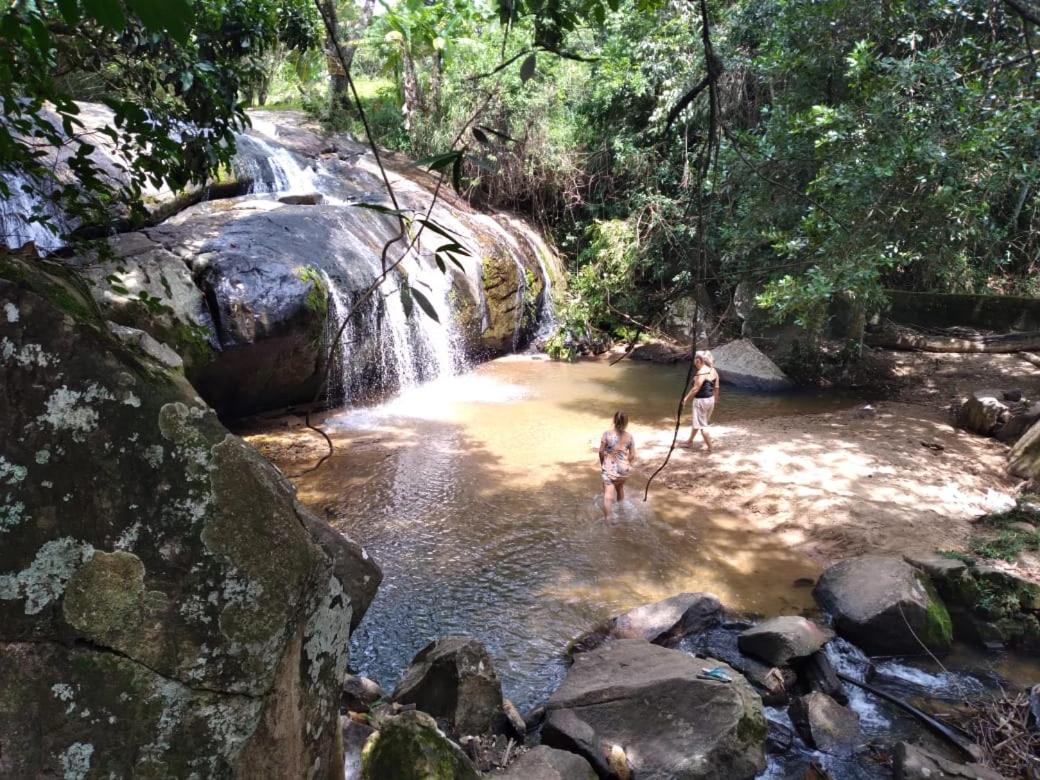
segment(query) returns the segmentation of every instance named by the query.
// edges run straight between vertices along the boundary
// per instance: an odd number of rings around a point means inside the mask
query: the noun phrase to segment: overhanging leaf
[[[411,288],[410,291],[413,298],[427,316],[439,323],[439,318],[435,309],[425,295],[415,288]]]
[[[521,66],[519,74],[522,82],[526,82],[532,78],[535,74],[537,62],[536,54],[532,53],[526,57]]]

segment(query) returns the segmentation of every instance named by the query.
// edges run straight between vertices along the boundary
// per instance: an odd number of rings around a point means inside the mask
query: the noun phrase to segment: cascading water
[[[257,135],[250,134],[238,136],[238,153],[235,159],[235,167],[241,176],[252,179],[251,193],[306,194],[319,192],[316,174],[312,166],[303,167],[299,164],[293,154],[283,147],[273,145]]]
[[[25,188],[32,188],[32,183],[24,177],[12,175],[4,178],[10,194],[5,198],[0,196],[0,236],[7,247],[11,249],[17,249],[31,242],[40,250],[53,251],[62,247],[63,243],[58,232],[53,231],[40,221],[32,217],[44,217],[57,227],[63,228],[64,218],[47,202],[26,192]]]

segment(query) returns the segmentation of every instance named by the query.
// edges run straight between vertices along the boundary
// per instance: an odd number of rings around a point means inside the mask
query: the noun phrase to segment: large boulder
[[[780,368],[754,345],[750,339],[739,339],[713,349],[715,366],[723,383],[742,388],[766,391],[780,391],[792,389],[795,385]]]
[[[859,716],[852,710],[843,706],[824,693],[814,691],[806,695],[795,698],[791,703],[788,712],[797,732],[808,745],[826,753],[841,756],[849,756],[853,754],[860,740]]]
[[[309,511],[302,511],[302,520],[314,539],[318,543],[333,562],[334,571],[353,607],[351,618],[351,633],[355,630],[362,620],[375,596],[382,579],[382,571],[361,546],[347,535],[338,531]]]
[[[472,780],[478,780],[479,773],[459,746],[449,740],[438,728],[433,718],[422,712],[414,710],[380,720],[378,732],[367,739],[362,752],[361,773],[362,780]]]
[[[1022,478],[1040,482],[1040,422],[1036,422],[1015,444],[1009,456],[1009,467],[1012,473]]]
[[[0,655],[0,775],[7,777],[72,776],[125,777],[331,777],[342,771],[338,717],[353,605],[330,557],[313,540],[288,482],[249,445],[229,433],[180,376],[112,337],[77,280],[58,265],[0,260]]]
[[[754,777],[765,767],[764,746],[767,731],[760,698],[740,674],[712,659],[699,659],[637,639],[621,639],[578,655],[559,689],[550,698],[541,737],[544,744],[578,753],[588,760],[602,778],[618,776],[611,768],[611,756],[619,746],[636,777],[687,780],[698,778],[737,780]],[[732,680],[727,683],[702,678],[704,670],[719,666]]]
[[[956,413],[956,421],[957,427],[985,436],[993,435],[1007,420],[1010,414],[1009,408],[1003,399],[1003,392],[999,390],[980,390],[974,392],[962,402]]]
[[[718,624],[723,614],[721,603],[714,594],[699,592],[683,592],[657,602],[639,606],[607,621],[572,641],[568,648],[568,658],[575,653],[587,651],[610,639],[637,638],[666,646],[672,646],[686,636],[700,633]]]
[[[800,616],[782,616],[766,620],[741,633],[739,639],[739,650],[774,666],[784,666],[797,659],[805,658],[814,654],[834,637],[834,633]]]
[[[544,745],[540,745],[522,754],[514,763],[505,768],[493,773],[492,777],[502,780],[596,780],[597,776],[591,765],[583,758],[575,753],[554,749]]]
[[[1006,443],[1012,445],[1035,424],[1040,420],[1040,401],[1030,403],[1024,402],[1017,404],[1012,404],[1010,414],[1006,423],[997,430],[995,435],[997,439]]]
[[[393,694],[392,699],[400,704],[411,704],[445,722],[453,733],[459,735],[479,735],[506,728],[501,685],[495,671],[491,658],[481,643],[469,637],[453,636],[439,639],[429,644],[416,655]]]
[[[949,649],[952,639],[952,625],[947,609],[935,591],[927,575],[900,558],[876,555],[867,555],[839,562],[828,568],[820,578],[813,592],[820,605],[832,615],[838,632],[871,654],[921,653],[923,643],[930,651],[942,653]]]
[[[1003,775],[982,765],[974,763],[963,764],[941,757],[914,745],[904,742],[899,742],[893,752],[893,772],[894,780],[1004,780]]]

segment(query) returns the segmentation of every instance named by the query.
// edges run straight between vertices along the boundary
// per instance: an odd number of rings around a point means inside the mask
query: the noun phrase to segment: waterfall
[[[235,159],[235,167],[241,176],[252,179],[251,193],[302,194],[314,193],[319,191],[316,174],[312,166],[302,167],[290,151],[283,147],[273,145],[257,135],[250,134],[237,136],[238,152]]]
[[[45,216],[61,230],[64,225],[64,219],[51,204],[36,196],[26,193],[22,187],[32,187],[32,181],[19,175],[9,175],[4,178],[10,193],[8,197],[0,199],[0,236],[8,249],[18,249],[28,243],[34,243],[38,250],[53,251],[61,248],[64,244],[59,235],[40,222],[30,220],[34,216]]]

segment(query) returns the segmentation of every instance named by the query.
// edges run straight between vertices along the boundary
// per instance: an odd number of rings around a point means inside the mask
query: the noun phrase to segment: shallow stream
[[[602,360],[566,364],[519,355],[482,365],[469,373],[418,387],[381,406],[342,411],[325,421],[340,437],[337,455],[316,474],[297,480],[302,499],[360,542],[383,567],[385,581],[353,641],[350,664],[360,672],[392,688],[414,654],[431,639],[452,633],[478,637],[491,650],[507,695],[523,709],[544,700],[562,676],[561,654],[570,640],[614,613],[682,591],[712,591],[733,609],[766,615],[795,613],[812,606],[811,590],[795,581],[818,576],[817,566],[767,536],[746,531],[740,517],[703,504],[696,495],[654,487],[646,504],[640,498],[653,463],[640,465],[629,482],[628,496],[609,525],[601,517],[601,487],[596,447],[616,408],[628,410],[637,446],[648,431],[669,429],[686,368],[622,362],[612,367]],[[820,394],[765,395],[727,389],[718,409],[717,422],[819,412],[850,405],[851,399]]]

